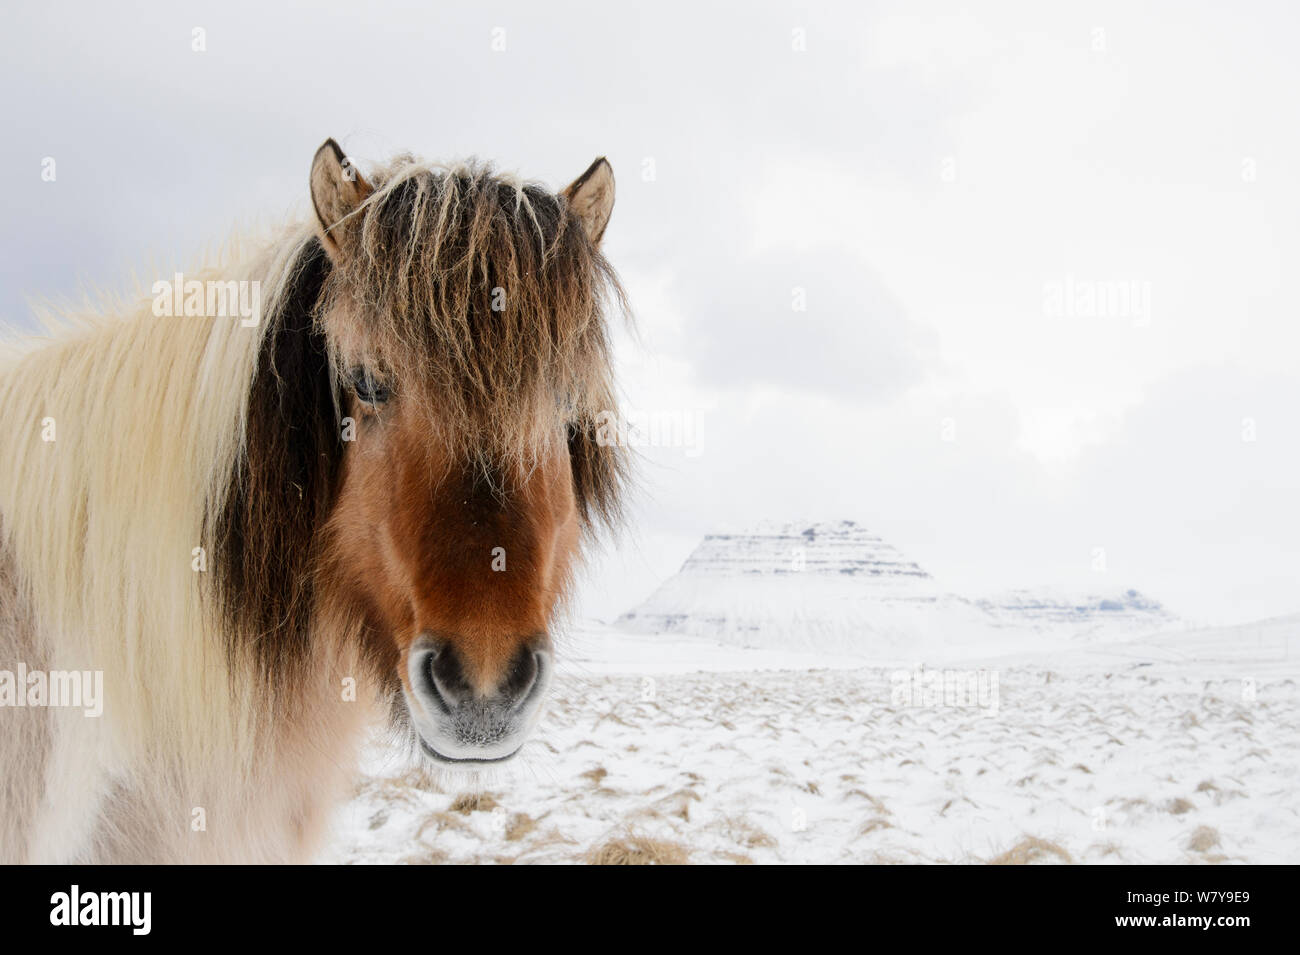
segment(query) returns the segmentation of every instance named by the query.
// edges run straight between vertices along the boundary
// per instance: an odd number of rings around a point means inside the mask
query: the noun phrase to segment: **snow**
[[[561,665],[548,715],[518,762],[482,776],[443,771],[434,776],[376,744],[357,796],[340,816],[325,862],[582,862],[612,841],[696,863],[909,862],[1280,863],[1300,860],[1300,736],[1298,615],[1244,627],[1183,631],[1102,643],[1040,639],[1032,647],[1009,639],[980,655],[959,641],[935,654],[865,662],[860,655],[791,651],[778,641],[756,649],[676,635],[640,635],[594,624],[576,628],[560,645]],[[997,705],[951,705],[908,690],[945,673],[960,680],[997,675]]]
[[[1237,627],[1189,632],[1158,603],[1134,591],[1078,597],[1027,589],[984,598],[954,594],[884,541],[852,522],[807,525],[771,524],[706,538],[676,576],[614,626],[592,623],[574,627],[557,642],[559,666],[548,714],[517,762],[481,775],[429,769],[375,743],[357,797],[345,808],[324,862],[571,862],[605,859],[754,863],[887,862],[1276,863],[1300,861],[1300,705],[1300,614]]]

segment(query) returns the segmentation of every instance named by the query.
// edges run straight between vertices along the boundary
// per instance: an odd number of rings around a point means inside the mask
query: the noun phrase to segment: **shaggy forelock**
[[[556,440],[569,440],[583,515],[613,519],[624,473],[621,449],[595,442],[597,415],[615,408],[606,312],[612,308],[626,315],[623,294],[613,271],[561,197],[542,186],[496,174],[490,165],[473,161],[455,166],[434,166],[403,156],[368,177],[375,190],[337,231],[341,252],[326,286],[321,310],[334,364],[341,371],[360,364],[385,377],[394,392],[420,398],[429,412],[430,426],[488,474],[507,468],[529,468]]]

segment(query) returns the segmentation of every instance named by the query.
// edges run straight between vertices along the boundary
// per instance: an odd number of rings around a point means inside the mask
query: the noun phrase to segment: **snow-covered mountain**
[[[1025,628],[1038,632],[1064,632],[1073,637],[1131,635],[1153,632],[1178,625],[1178,619],[1157,602],[1132,589],[1110,596],[1090,595],[1073,597],[1046,589],[1021,589],[975,601],[1002,627]]]
[[[765,523],[744,534],[719,534],[706,536],[682,567],[681,574],[714,577],[731,577],[741,575],[776,576],[790,574],[856,577],[881,596],[916,596],[933,592],[933,578],[915,563],[908,560],[894,547],[851,521],[802,525]]]
[[[1169,628],[1175,621],[1160,605],[1131,590],[1116,597],[1071,598],[1045,591],[1017,591],[993,598],[973,599],[947,591],[935,578],[884,540],[851,520],[804,525],[765,523],[739,534],[716,534],[705,537],[678,572],[644,602],[618,619],[618,626],[631,631],[708,637],[734,644],[901,658],[934,651],[960,655],[1040,639],[1044,636],[1114,638]]]

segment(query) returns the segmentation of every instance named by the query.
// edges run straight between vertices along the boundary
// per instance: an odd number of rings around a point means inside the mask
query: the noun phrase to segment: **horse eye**
[[[351,370],[350,377],[351,385],[360,400],[371,405],[379,405],[390,399],[391,391],[387,386],[381,383],[366,369],[362,367]]]

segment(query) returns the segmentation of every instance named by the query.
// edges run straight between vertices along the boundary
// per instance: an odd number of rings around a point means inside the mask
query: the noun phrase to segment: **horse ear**
[[[317,219],[320,239],[332,259],[337,259],[354,224],[347,219],[374,190],[343,152],[334,139],[330,138],[325,141],[315,154],[310,172],[310,191]]]
[[[611,165],[604,157],[598,157],[586,171],[562,192],[570,207],[581,221],[587,234],[593,245],[599,244],[611,215],[615,196],[614,178]]]

